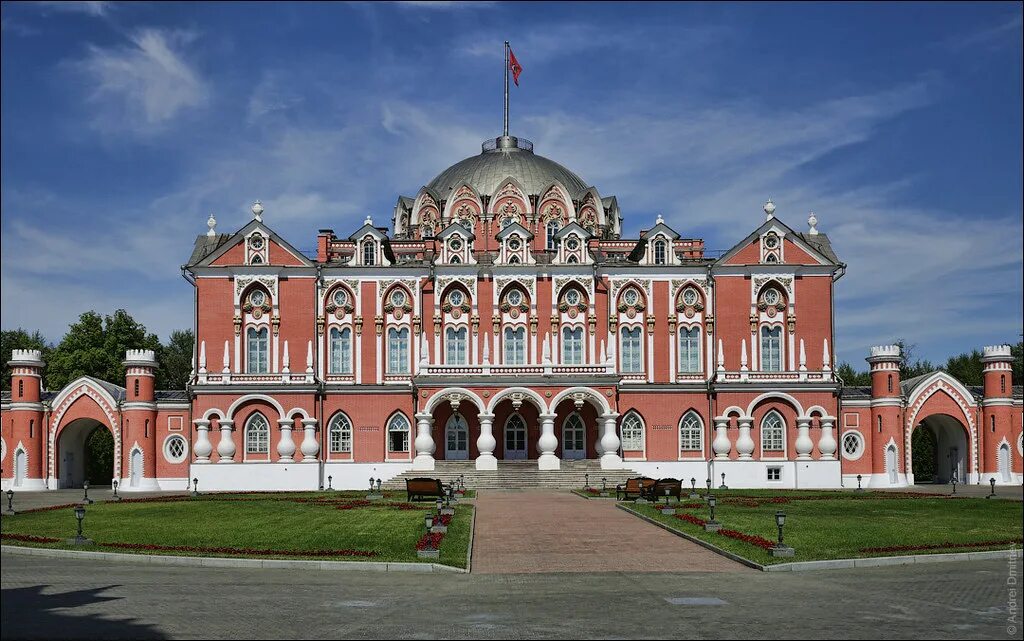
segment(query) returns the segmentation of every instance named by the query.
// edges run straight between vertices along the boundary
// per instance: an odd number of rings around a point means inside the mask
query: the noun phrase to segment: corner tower
[[[45,490],[45,474],[46,446],[44,417],[42,401],[42,371],[44,364],[39,350],[24,350],[14,349],[8,365],[12,368],[11,383],[11,411],[10,432],[4,431],[3,486],[18,490]]]
[[[981,482],[986,483],[993,478],[1000,484],[1014,483],[1012,459],[1014,447],[1012,428],[1012,357],[1010,345],[984,346],[982,361],[984,365],[983,378],[982,425],[980,443],[982,449],[981,462]]]
[[[871,486],[882,487],[905,484],[906,476],[903,447],[902,414],[902,397],[899,364],[902,359],[900,345],[871,346],[870,355],[866,360],[870,365],[872,385],[870,441],[872,466]]]

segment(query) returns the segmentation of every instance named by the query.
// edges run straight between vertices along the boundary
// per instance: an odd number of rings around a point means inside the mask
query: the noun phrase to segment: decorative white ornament
[[[213,213],[211,213],[207,221],[208,231],[206,236],[211,237],[217,236],[215,230],[217,222]]]
[[[770,197],[769,198],[764,205],[763,209],[766,215],[766,220],[770,220],[774,217],[774,213],[776,208]]]
[[[809,227],[809,235],[818,235],[818,231],[816,227],[818,220],[814,213],[811,211],[807,220]]]
[[[313,374],[313,350],[312,341],[310,340],[307,345],[306,374]]]
[[[282,373],[290,373],[290,367],[289,349],[288,342],[286,339],[283,346],[282,367]]]
[[[741,365],[740,370],[744,372],[748,371],[748,362],[747,347],[746,340],[742,338],[741,343]]]
[[[254,217],[257,222],[262,222],[262,215],[264,211],[264,208],[260,200],[256,200],[251,207],[251,211]]]
[[[227,340],[224,341],[223,364],[223,368],[222,373],[226,374],[230,374],[230,367],[229,344]]]
[[[199,365],[199,373],[206,373],[207,362],[206,351],[206,344],[205,340],[201,342],[200,348]]]

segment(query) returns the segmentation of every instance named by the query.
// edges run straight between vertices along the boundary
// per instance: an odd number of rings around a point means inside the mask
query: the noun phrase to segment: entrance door
[[[898,483],[897,452],[896,447],[891,445],[886,451],[885,462],[890,484],[894,485]]]
[[[445,456],[446,460],[468,460],[468,427],[465,419],[459,415],[455,414],[449,419],[446,425],[446,449]]]
[[[527,457],[527,433],[525,421],[519,414],[512,414],[506,423],[504,433],[504,458],[507,460],[525,460]]]
[[[562,437],[563,449],[562,447],[563,459],[570,460],[584,459],[586,455],[585,429],[584,424],[581,418],[578,414],[572,414],[567,418],[563,424]]]
[[[14,461],[15,467],[15,472],[14,485],[18,487],[22,486],[27,472],[27,456],[25,451],[20,449],[16,452]]]
[[[64,458],[63,465],[63,482],[62,487],[67,488],[74,487],[74,483],[73,472],[75,464],[75,457],[73,452],[67,452]]]
[[[142,467],[142,451],[136,450],[132,452],[130,459],[130,487],[138,487],[141,481]]]

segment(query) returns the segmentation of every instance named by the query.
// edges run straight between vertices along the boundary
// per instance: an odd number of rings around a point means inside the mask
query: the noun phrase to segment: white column
[[[417,435],[414,443],[416,451],[416,455],[413,462],[413,470],[420,471],[431,471],[435,469],[435,462],[433,456],[435,445],[431,434],[433,422],[433,416],[430,414],[416,414],[415,417],[417,421]]]
[[[798,435],[795,443],[795,447],[797,455],[797,460],[810,460],[813,447],[813,442],[810,437],[810,425],[811,419],[808,417],[797,417]]]
[[[493,434],[493,426],[494,414],[480,414],[478,417],[480,424],[480,434],[477,440],[477,445],[479,452],[475,462],[475,466],[477,470],[497,470],[497,460],[493,455],[496,445],[496,440]]]
[[[213,448],[209,438],[209,433],[210,421],[205,419],[197,419],[193,421],[197,430],[197,436],[196,441],[193,447],[193,452],[196,458],[195,464],[206,464],[210,463],[210,455],[212,454]]]
[[[737,439],[736,448],[738,454],[738,458],[742,460],[751,460],[755,445],[753,440],[750,435],[751,426],[753,418],[749,417],[744,418],[742,417],[738,419],[739,429],[739,434]]]
[[[729,419],[726,417],[717,417],[714,419],[716,435],[712,444],[714,454],[716,459],[723,460],[728,460],[731,447],[731,442],[728,435],[728,429]]]
[[[304,432],[304,437],[300,447],[300,450],[303,455],[302,463],[316,463],[320,447],[316,437],[317,418],[305,418],[301,420]]]
[[[834,417],[821,417],[821,433],[818,445],[821,460],[834,460],[837,447],[837,443],[833,434]]]
[[[601,439],[601,469],[622,469],[623,465],[622,460],[618,453],[620,441],[616,433],[616,427],[618,415],[614,414],[608,414],[598,418],[604,422],[604,432]]]
[[[538,461],[538,469],[543,470],[556,470],[560,469],[560,460],[555,454],[558,444],[558,440],[554,432],[554,426],[555,414],[539,414],[541,430],[541,434],[538,440],[537,446],[540,453]]]
[[[217,447],[217,451],[220,458],[219,463],[234,463],[233,459],[236,449],[232,436],[233,424],[233,420],[222,419],[219,422],[221,437]]]
[[[280,462],[292,462],[296,448],[292,436],[293,423],[292,419],[280,419],[278,422],[281,434],[277,448]]]

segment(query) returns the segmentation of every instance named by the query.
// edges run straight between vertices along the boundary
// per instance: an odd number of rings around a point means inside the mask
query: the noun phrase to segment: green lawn
[[[867,493],[862,495],[828,492],[796,492],[738,490],[717,492],[716,519],[729,529],[775,541],[778,533],[774,516],[777,509],[786,512],[785,543],[796,550],[795,558],[774,558],[758,546],[704,530],[701,526],[662,513],[649,505],[625,504],[643,515],[731,552],[761,564],[830,559],[977,551],[1011,548],[1013,544],[964,548],[867,552],[864,548],[932,545],[950,543],[978,543],[1021,538],[1024,507],[1021,502],[978,498],[915,498]],[[682,504],[702,503],[701,507],[676,510],[705,519],[710,515],[702,500],[690,500],[684,497]],[[787,503],[777,504],[765,501],[772,496],[791,499]],[[825,497],[817,500],[799,500],[814,496]]]
[[[330,493],[247,494],[212,494],[193,499],[183,497],[172,502],[103,502],[88,506],[83,528],[85,535],[98,543],[119,543],[241,548],[288,551],[347,550],[374,552],[375,556],[285,555],[229,554],[234,557],[257,556],[264,558],[316,558],[324,560],[366,561],[418,561],[415,545],[424,532],[423,514],[434,506],[432,502],[421,502],[422,509],[406,510],[378,505],[341,510],[331,503],[322,504],[295,502],[296,498],[318,498],[342,502],[346,499],[362,499],[366,492],[334,492]],[[3,534],[23,534],[64,539],[75,534],[76,522],[71,507],[58,510],[31,512],[3,518]],[[440,547],[440,563],[464,568],[472,524],[472,506],[460,503]],[[184,554],[192,556],[229,556],[223,552],[185,551],[143,551],[152,554]],[[61,548],[71,547],[62,543],[36,544],[4,539],[5,543]],[[395,492],[384,501],[405,502],[405,492]],[[89,549],[120,552],[134,551],[97,545]]]

